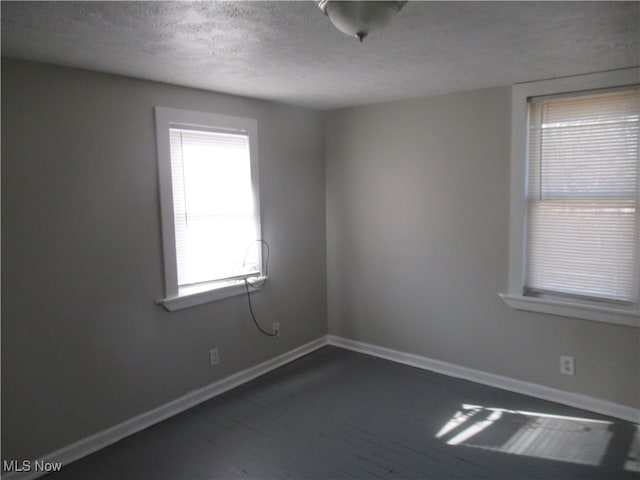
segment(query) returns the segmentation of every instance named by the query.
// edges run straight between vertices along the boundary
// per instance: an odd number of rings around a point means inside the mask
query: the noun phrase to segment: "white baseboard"
[[[225,378],[200,389],[195,390],[166,404],[48,454],[36,460],[42,464],[60,462],[64,465],[84,457],[129,436],[271,371],[327,345],[331,345],[383,358],[391,361],[514,392],[634,422],[640,422],[640,410],[584,395],[567,392],[536,384],[521,381],[420,356],[331,335],[326,335],[274,358]],[[1,474],[4,480],[32,480],[46,473],[33,471],[27,472],[8,472]]]
[[[572,393],[536,384],[522,381],[424,357],[332,335],[328,335],[328,344],[382,358],[407,365],[490,386],[558,403],[633,422],[640,423],[640,410],[611,402],[580,394]]]
[[[229,390],[241,385],[327,345],[327,336],[323,336],[283,354],[220,380],[205,387],[190,392],[168,403],[64,447],[37,460],[41,464],[61,462],[65,465],[91,454],[120,440],[182,412]],[[7,472],[2,474],[2,480],[31,480],[42,476],[47,472],[37,472],[33,469],[28,472]],[[35,465],[35,460],[30,463]]]

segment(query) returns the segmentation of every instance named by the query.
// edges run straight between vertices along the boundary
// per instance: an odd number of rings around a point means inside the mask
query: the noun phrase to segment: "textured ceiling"
[[[526,81],[640,65],[640,2],[409,2],[385,29],[373,33],[362,44],[336,30],[313,2],[138,2],[1,2],[3,56],[34,60],[325,109],[510,84]]]

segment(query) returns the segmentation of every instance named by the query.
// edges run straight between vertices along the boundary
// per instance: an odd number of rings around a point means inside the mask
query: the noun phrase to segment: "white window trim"
[[[181,295],[159,299],[157,303],[161,305],[168,311],[175,311],[203,304],[220,300],[234,296],[242,295],[246,293],[246,286],[243,280],[235,280],[223,284],[219,284],[208,290],[191,293],[182,293]],[[259,285],[250,287],[252,291],[261,289],[267,278],[263,276],[251,277],[251,285]]]
[[[261,238],[260,205],[258,165],[258,151],[257,120],[248,118],[222,115],[164,107],[155,107],[155,119],[157,146],[163,250],[165,297],[156,301],[170,312],[246,293],[246,287],[244,278],[224,280],[193,288],[178,288],[173,198],[169,133],[169,127],[191,127],[212,129],[222,131],[248,133],[251,169],[251,179],[254,203],[254,211],[258,213],[256,220],[256,228],[257,238]],[[266,278],[262,276],[252,276],[251,285],[263,285]],[[257,290],[261,287],[251,287]]]
[[[619,308],[555,299],[529,297],[523,295],[526,254],[525,250],[526,234],[526,195],[528,98],[539,96],[635,85],[640,82],[640,68],[626,69],[519,84],[512,86],[511,139],[511,172],[509,254],[508,292],[498,294],[511,308],[629,326],[640,327],[640,307]]]

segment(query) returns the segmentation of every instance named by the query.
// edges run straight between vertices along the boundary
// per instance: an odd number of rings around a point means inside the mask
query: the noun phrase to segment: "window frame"
[[[230,278],[199,285],[194,287],[179,287],[178,282],[174,211],[169,128],[193,128],[211,131],[246,134],[248,136],[255,225],[257,238],[261,239],[261,220],[258,161],[258,135],[257,120],[249,118],[232,116],[196,111],[157,106],[154,108],[156,135],[163,257],[165,297],[156,301],[169,311],[179,310],[245,293],[246,286],[244,278]],[[260,275],[252,277],[258,287],[263,284],[266,279],[261,265]]]
[[[536,312],[636,327],[640,327],[640,305],[636,304],[628,307],[607,305],[568,299],[532,297],[523,295],[527,247],[526,243],[527,211],[526,187],[527,183],[528,116],[528,100],[533,97],[549,95],[583,92],[587,91],[636,85],[640,84],[640,67],[517,84],[512,87],[511,124],[511,148],[509,246],[508,292],[498,294],[512,309]],[[640,212],[636,212],[638,216],[640,222]]]

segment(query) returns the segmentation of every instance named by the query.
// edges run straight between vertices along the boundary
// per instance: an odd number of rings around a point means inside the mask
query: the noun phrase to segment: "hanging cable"
[[[268,279],[268,267],[270,252],[270,246],[266,241],[262,239],[254,240],[254,243],[258,243],[266,248],[266,258],[262,258],[262,274],[263,278],[262,282],[257,283],[253,283],[247,282],[249,286],[255,289],[259,289],[263,287],[266,283]],[[243,262],[243,268],[247,267],[246,266],[246,260],[250,250],[253,246],[249,246],[245,254]]]
[[[250,293],[249,288],[249,283],[247,279],[245,279],[245,285],[248,303],[251,316],[254,323],[258,330],[263,334],[270,337],[274,337],[277,335],[274,333],[270,333],[266,331],[261,327],[257,321],[253,310]]]
[[[257,320],[253,309],[249,287],[256,289],[263,288],[268,279],[268,264],[270,252],[270,248],[268,243],[264,240],[260,239],[255,241],[266,247],[266,257],[263,261],[263,267],[262,271],[263,275],[263,279],[259,284],[253,283],[255,284],[250,283],[248,278],[244,278],[245,287],[250,314],[253,321],[258,330],[263,334],[270,337],[276,337],[277,333],[270,333],[262,328],[259,324]],[[250,245],[245,254],[243,265],[243,267],[246,266],[246,259],[251,247]]]

